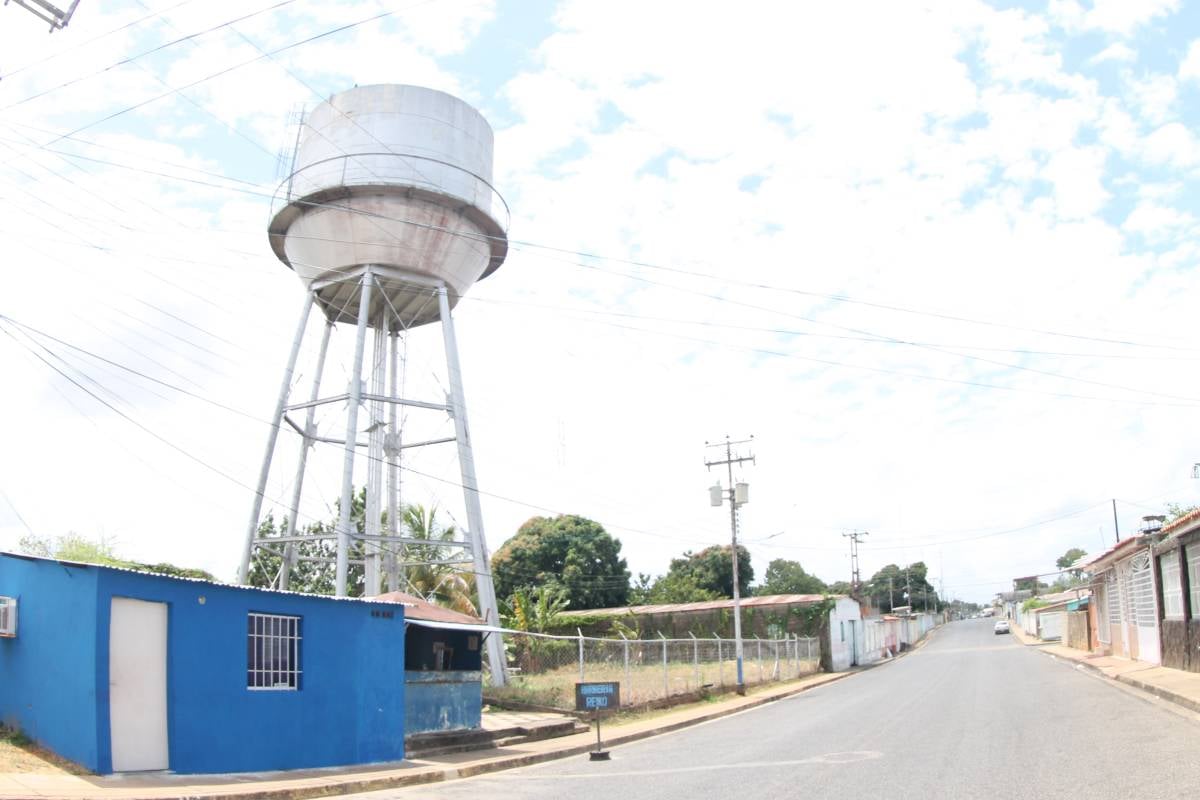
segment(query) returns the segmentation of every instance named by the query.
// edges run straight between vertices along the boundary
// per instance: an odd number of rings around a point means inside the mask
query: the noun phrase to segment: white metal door
[[[166,604],[113,597],[111,607],[109,643],[109,697],[112,767],[114,772],[164,770],[169,768],[167,728],[167,645],[168,617]]]

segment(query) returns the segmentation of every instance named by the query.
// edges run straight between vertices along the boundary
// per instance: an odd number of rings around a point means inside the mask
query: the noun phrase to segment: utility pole
[[[722,461],[705,459],[705,465],[710,470],[715,466],[726,465],[729,484],[727,494],[722,489],[719,482],[710,488],[710,504],[719,507],[726,496],[730,505],[733,580],[732,584],[736,662],[736,690],[739,695],[745,695],[743,663],[743,645],[741,629],[741,613],[739,578],[737,537],[738,521],[737,508],[748,501],[748,484],[743,482],[734,484],[732,468],[734,464],[739,464],[747,461],[755,463],[754,454],[734,456],[733,445],[753,443],[753,436],[746,440],[731,441],[727,434],[724,443],[705,443],[707,447],[724,447],[725,457]]]
[[[856,530],[851,533],[843,533],[842,536],[850,539],[851,552],[852,576],[851,586],[853,590],[857,591],[860,585],[860,572],[858,554],[859,537],[870,535],[867,531],[860,532]]]
[[[1114,523],[1114,527],[1116,535],[1116,542],[1120,544],[1120,537],[1119,526],[1116,507],[1116,503],[1115,499],[1112,499],[1112,504]]]
[[[894,609],[894,581],[893,576],[889,576],[889,613]]]
[[[909,607],[910,614],[911,613],[913,604],[911,592],[911,583],[910,578],[909,569],[907,566],[905,570],[906,603]]]

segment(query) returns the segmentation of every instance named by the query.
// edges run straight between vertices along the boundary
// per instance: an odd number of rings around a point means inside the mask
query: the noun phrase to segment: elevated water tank
[[[492,184],[493,132],[484,117],[468,104],[444,92],[408,85],[372,85],[335,94],[305,117],[289,178],[282,184],[273,204],[269,233],[272,249],[315,294],[328,319],[339,323],[358,320],[359,274],[370,265],[382,292],[374,292],[369,322],[374,327],[410,327],[438,320],[438,304],[430,293],[440,283],[446,284],[452,306],[476,281],[496,270],[506,257],[508,211]]]

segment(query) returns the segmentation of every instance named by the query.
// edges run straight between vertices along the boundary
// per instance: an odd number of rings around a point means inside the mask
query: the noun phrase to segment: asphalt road
[[[1200,797],[1200,720],[1021,646],[1009,636],[993,634],[990,620],[971,620],[944,625],[922,649],[899,660],[779,702],[678,732],[612,749],[611,762],[590,762],[582,755],[527,768],[429,786],[353,795],[358,798],[568,798],[575,799],[828,798],[1179,798]]]

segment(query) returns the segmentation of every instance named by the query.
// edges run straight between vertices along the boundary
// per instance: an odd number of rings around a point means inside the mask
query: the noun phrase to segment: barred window
[[[1179,557],[1178,552],[1170,552],[1159,556],[1159,561],[1162,579],[1162,593],[1165,619],[1184,619],[1184,612]]]
[[[300,667],[299,650],[301,637],[300,632],[300,617],[254,613],[249,613],[248,618],[247,657],[247,688],[258,690],[297,690],[299,686]]]

